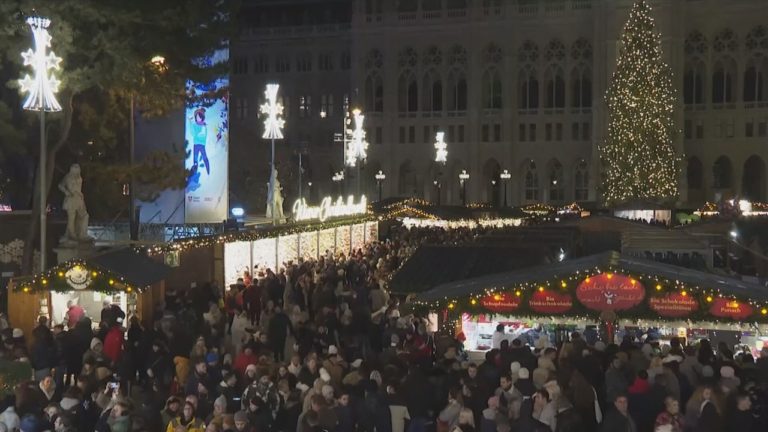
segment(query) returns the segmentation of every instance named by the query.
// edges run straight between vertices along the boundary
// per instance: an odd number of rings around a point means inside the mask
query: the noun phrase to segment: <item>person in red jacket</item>
[[[113,325],[107,333],[104,340],[103,348],[103,352],[106,357],[110,359],[113,364],[117,364],[121,357],[123,349],[123,344],[124,338],[122,330],[119,325]]]
[[[233,369],[237,372],[240,377],[244,377],[248,365],[258,363],[258,357],[253,353],[253,349],[250,345],[246,345],[243,349],[243,351],[235,357],[233,365]]]

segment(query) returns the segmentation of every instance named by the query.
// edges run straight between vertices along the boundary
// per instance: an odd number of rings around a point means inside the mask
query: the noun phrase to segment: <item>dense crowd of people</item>
[[[435,324],[422,312],[387,292],[388,278],[420,244],[469,242],[474,234],[467,230],[415,229],[393,233],[391,241],[370,243],[348,256],[341,254],[286,263],[278,272],[256,267],[223,292],[211,283],[186,290],[169,289],[148,326],[109,303],[103,306],[97,331],[79,305],[71,304],[62,322],[41,318],[29,341],[20,329],[2,328],[1,359],[30,362],[34,377],[0,402],[0,431],[55,432],[91,431],[240,432],[326,431],[339,432],[528,432],[604,431],[608,432],[765,431],[768,417],[768,347],[756,361],[749,353],[733,353],[725,344],[714,349],[705,339],[697,346],[685,346],[678,338],[663,346],[649,337],[641,343],[628,336],[620,345],[589,341],[577,332],[556,347],[543,331],[535,342],[501,337],[481,362],[471,362],[463,346],[463,335],[431,331]]]

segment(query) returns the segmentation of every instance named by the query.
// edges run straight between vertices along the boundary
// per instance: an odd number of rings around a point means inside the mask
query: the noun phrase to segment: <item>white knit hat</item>
[[[510,366],[510,372],[513,374],[518,374],[521,368],[521,364],[519,362],[515,361],[516,362],[512,362]]]
[[[526,368],[522,368],[518,371],[518,375],[519,379],[527,379],[530,377],[530,373],[528,369]]]

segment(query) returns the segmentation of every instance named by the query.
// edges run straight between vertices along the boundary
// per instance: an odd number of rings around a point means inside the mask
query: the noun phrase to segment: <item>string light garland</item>
[[[651,9],[646,0],[638,0],[634,5],[622,32],[616,70],[606,94],[608,118],[608,133],[605,142],[599,146],[600,159],[604,167],[602,174],[602,192],[604,201],[609,205],[634,200],[673,200],[679,195],[678,182],[681,170],[681,157],[674,148],[673,139],[679,132],[674,121],[676,96],[672,83],[672,71],[662,59],[661,38],[654,28],[654,21],[650,15]]]
[[[568,321],[577,320],[586,320],[594,322],[599,318],[600,312],[586,307],[576,299],[576,289],[580,283],[601,274],[620,274],[625,275],[637,283],[641,283],[646,287],[645,298],[635,306],[618,313],[620,320],[644,320],[661,321],[682,320],[724,324],[742,322],[768,324],[768,300],[760,301],[725,294],[720,289],[688,284],[656,275],[636,274],[624,268],[610,266],[606,268],[595,267],[578,271],[572,274],[564,275],[553,274],[548,280],[534,280],[518,285],[489,287],[481,292],[463,297],[445,298],[433,301],[414,301],[417,305],[433,310],[448,310],[457,313],[500,315],[500,313],[484,306],[482,300],[496,296],[513,295],[520,298],[520,304],[506,315],[543,319],[552,315],[535,312],[530,308],[529,301],[534,293],[551,292],[569,295],[573,303],[568,311],[558,314],[558,316],[568,317]],[[682,318],[664,317],[650,307],[652,299],[666,298],[669,294],[676,294],[696,301],[696,309]],[[745,320],[717,317],[710,313],[710,308],[716,299],[724,299],[732,302],[749,305],[753,313]]]
[[[542,215],[542,216],[551,214],[555,212],[555,208],[551,206],[545,204],[539,203],[528,205],[521,208],[522,211],[529,214]]]
[[[714,216],[720,214],[719,209],[716,203],[709,202],[705,202],[705,204],[693,213],[700,216]]]
[[[15,292],[33,293],[48,292],[67,292],[83,290],[100,292],[104,294],[142,292],[150,286],[133,286],[123,277],[113,272],[107,271],[81,260],[71,260],[55,266],[42,273],[26,278],[18,278],[13,280],[9,288]]]
[[[285,225],[264,229],[243,231],[200,237],[182,239],[166,244],[161,244],[138,248],[137,251],[145,252],[149,255],[155,255],[175,251],[181,251],[227,243],[243,241],[255,241],[270,238],[313,231],[318,231],[382,219],[372,214],[353,218],[337,219],[320,223]]]
[[[575,202],[572,203],[559,208],[557,211],[558,214],[578,214],[580,215],[583,211],[582,207],[581,207]]]

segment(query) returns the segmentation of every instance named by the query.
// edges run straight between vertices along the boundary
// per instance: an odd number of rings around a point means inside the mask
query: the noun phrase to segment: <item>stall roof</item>
[[[500,208],[480,206],[470,206],[436,205],[424,200],[411,198],[389,198],[371,205],[375,214],[385,214],[390,211],[400,209],[406,210],[409,208],[426,214],[437,219],[446,220],[481,219],[488,218],[518,218],[523,219],[531,216],[516,207]],[[407,210],[403,216],[408,216]]]
[[[394,293],[403,294],[420,293],[439,285],[459,280],[542,264],[546,262],[548,252],[546,248],[503,246],[473,245],[463,246],[422,246],[412,255],[394,275],[389,285],[389,289]]]
[[[134,286],[143,287],[151,285],[164,279],[171,269],[163,263],[162,263],[136,251],[132,248],[127,247],[108,251],[89,257],[85,261],[104,270],[123,277],[125,281]]]
[[[542,282],[570,275],[587,269],[616,267],[624,269],[629,272],[658,276],[692,285],[696,285],[718,289],[724,294],[761,301],[768,301],[768,289],[761,285],[715,274],[685,268],[621,254],[615,251],[603,253],[545,265],[441,284],[432,289],[417,296],[416,301],[431,302],[447,298],[460,298],[480,293],[489,288],[498,287],[509,287],[531,282]]]

